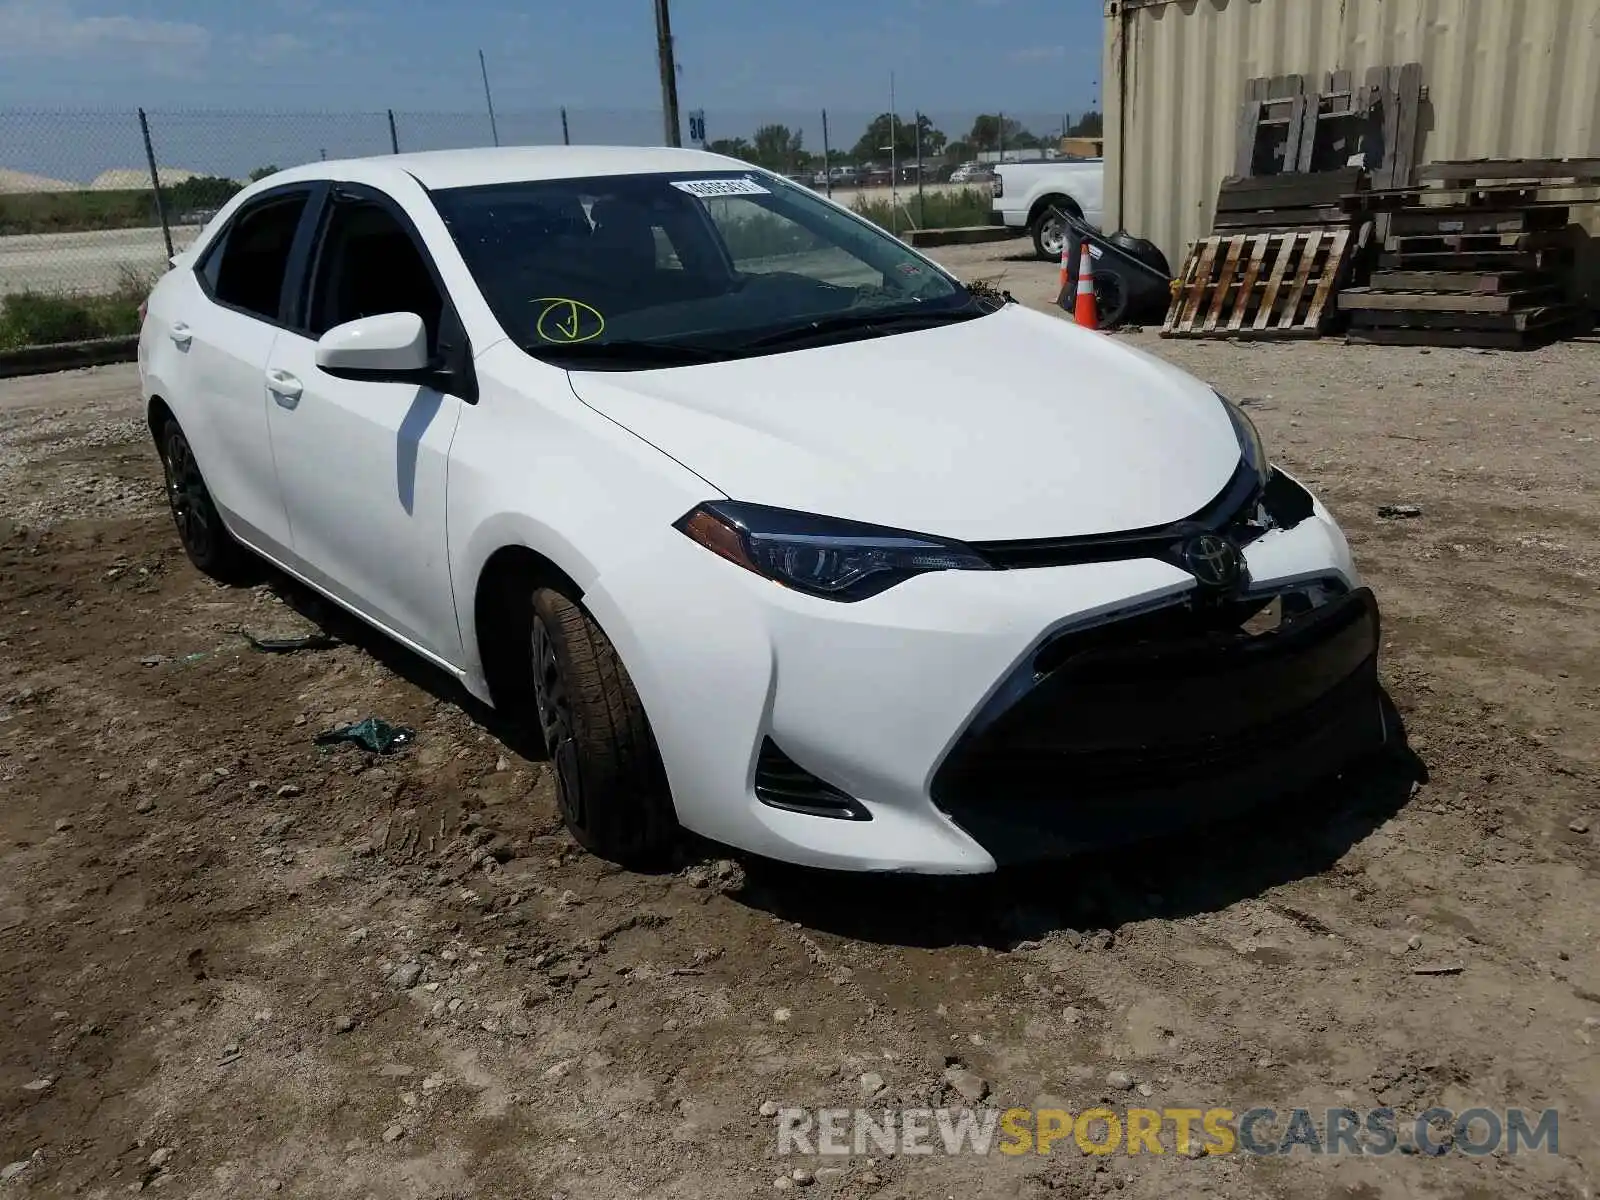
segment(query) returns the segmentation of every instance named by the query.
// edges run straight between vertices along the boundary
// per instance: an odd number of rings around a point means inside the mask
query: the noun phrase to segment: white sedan
[[[846,208],[751,165],[694,150],[562,147],[445,152],[315,164],[266,177],[231,200],[152,292],[139,345],[140,377],[180,539],[198,569],[228,579],[254,554],[322,592],[543,736],[568,828],[591,851],[630,865],[659,860],[680,827],[757,854],[818,867],[959,874],[1178,828],[1317,782],[1393,738],[1376,678],[1378,613],[1333,519],[1299,483],[1269,464],[1250,420],[1206,385],[1162,362],[958,280]]]

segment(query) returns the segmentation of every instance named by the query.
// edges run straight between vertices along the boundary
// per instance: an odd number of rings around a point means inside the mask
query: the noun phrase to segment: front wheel
[[[541,735],[554,774],[560,813],[572,836],[591,853],[631,868],[658,865],[673,843],[677,827],[666,776],[643,706],[610,640],[581,606],[552,589],[541,589],[534,593],[531,638],[534,705]]]

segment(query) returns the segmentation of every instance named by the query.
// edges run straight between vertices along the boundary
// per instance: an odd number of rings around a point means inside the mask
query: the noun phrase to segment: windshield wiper
[[[840,335],[856,335],[867,337],[929,328],[966,321],[985,315],[990,309],[968,304],[955,309],[930,309],[906,311],[876,312],[860,310],[817,319],[781,329],[738,344],[740,350],[769,349],[838,339]]]
[[[560,365],[570,364],[601,369],[612,367],[622,369],[652,366],[672,366],[721,361],[740,356],[735,349],[665,341],[618,340],[565,343],[543,342],[524,345],[522,349],[535,357]]]

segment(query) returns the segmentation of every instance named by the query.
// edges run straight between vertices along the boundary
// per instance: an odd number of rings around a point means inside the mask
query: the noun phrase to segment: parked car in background
[[[963,185],[989,184],[995,180],[995,173],[985,164],[974,164],[974,165],[958,167],[950,176],[950,182]]]
[[[1067,231],[1064,222],[1051,210],[1060,208],[1099,228],[1103,219],[1103,161],[1097,160],[1073,162],[1050,161],[997,164],[992,196],[991,223],[1028,231],[1038,258],[1059,259]]]
[[[1246,412],[1170,364],[961,281],[844,207],[741,161],[689,149],[552,147],[437,152],[314,164],[271,175],[233,198],[152,291],[139,341],[138,376],[177,534],[194,566],[227,581],[257,556],[269,560],[444,671],[543,744],[564,821],[581,845],[624,864],[660,862],[680,828],[762,855],[814,867],[957,874],[1205,823],[1322,781],[1391,736],[1377,681],[1378,612],[1335,521],[1301,484],[1272,465]]]

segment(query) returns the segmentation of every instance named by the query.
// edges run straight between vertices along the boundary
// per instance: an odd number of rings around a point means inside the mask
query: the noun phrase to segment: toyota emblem
[[[1183,545],[1182,556],[1184,565],[1203,587],[1225,589],[1238,582],[1242,572],[1242,562],[1239,549],[1232,541],[1214,534],[1204,534],[1193,538]]]

